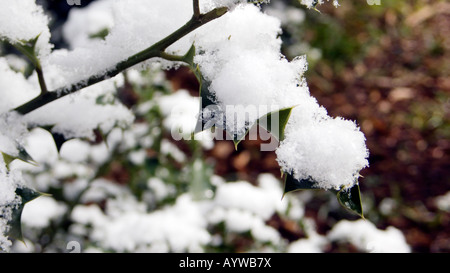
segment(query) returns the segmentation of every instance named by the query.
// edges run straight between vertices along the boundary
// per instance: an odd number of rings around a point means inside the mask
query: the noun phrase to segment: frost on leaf
[[[52,46],[49,42],[50,38],[50,32],[48,27],[49,19],[45,13],[41,6],[37,5],[34,0],[27,0],[15,1],[1,0],[0,3],[1,7],[0,12],[0,39],[5,39],[13,44],[20,44],[24,41],[29,41],[39,36],[36,46],[37,55],[40,57],[47,56],[52,48]]]

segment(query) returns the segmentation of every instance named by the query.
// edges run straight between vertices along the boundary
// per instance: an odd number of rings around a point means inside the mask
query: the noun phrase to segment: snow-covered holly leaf
[[[284,138],[284,131],[292,111],[295,106],[294,107],[290,107],[271,112],[258,119],[258,124],[269,132],[275,137],[276,137],[278,141],[282,141]]]
[[[8,237],[23,241],[22,229],[21,222],[21,218],[23,210],[26,204],[31,201],[38,197],[46,194],[38,192],[29,188],[17,188],[16,193],[21,199],[21,203],[17,205],[12,206],[12,214],[11,219],[8,223],[9,229],[7,233]]]
[[[346,188],[339,190],[329,190],[336,195],[339,202],[343,207],[358,215],[363,218],[364,218],[361,200],[360,189],[358,184],[356,184],[350,188]],[[290,174],[284,174],[285,178],[284,194],[297,190],[302,190],[321,189],[315,185],[318,183],[311,179],[303,179],[299,180],[295,178]]]
[[[52,131],[53,125],[49,126],[45,126],[39,127],[47,131],[51,134],[53,138],[58,152],[60,152],[62,145],[66,142],[72,139],[73,138],[67,138],[62,134],[55,132]]]
[[[2,156],[7,168],[9,169],[10,165],[13,161],[17,159],[22,161],[33,165],[37,165],[37,164],[34,160],[28,153],[25,149],[25,148],[20,145],[17,145],[18,153],[18,155],[17,156],[13,156],[5,153],[4,152],[0,152]]]
[[[286,173],[285,175],[284,173],[284,194],[288,193],[289,192],[297,190],[314,189],[318,189],[315,184],[317,183],[314,180],[310,179],[303,179],[299,180],[297,179],[291,174]]]
[[[211,82],[205,79],[202,74],[198,65],[194,63],[194,59],[196,52],[195,46],[193,44],[186,54],[180,58],[180,61],[187,63],[196,77],[199,83],[200,110],[199,113],[196,126],[193,134],[209,129],[215,126],[214,118],[215,112],[219,107],[213,107],[216,105],[215,100],[215,96],[210,92],[210,88]],[[215,110],[211,111],[212,107]]]
[[[238,135],[240,134],[234,134],[233,137],[233,141],[235,148],[236,151],[237,149],[237,147],[239,143],[243,140],[250,130],[250,128],[248,128],[248,129],[243,132],[245,133]]]
[[[40,35],[39,35],[34,38],[28,41],[22,41],[18,43],[14,43],[13,46],[19,51],[23,54],[32,62],[35,67],[40,67],[40,63],[38,58],[37,58],[35,50],[37,41],[38,41]]]
[[[284,140],[284,132],[285,128],[290,116],[293,107],[288,107],[290,108],[285,108],[275,111],[269,113],[261,117],[255,122],[253,126],[260,126],[270,133],[279,141]],[[233,140],[236,150],[238,145],[245,137],[251,129],[250,125],[244,133],[240,135],[236,134],[233,136]]]
[[[23,161],[34,165],[37,164],[34,160],[22,146],[19,146],[19,154],[17,158],[18,159]]]
[[[355,213],[363,218],[364,218],[361,200],[360,189],[358,184],[356,184],[350,188],[346,188],[342,189],[336,194],[338,200],[341,205],[351,211],[351,212]]]
[[[58,152],[60,152],[62,145],[70,139],[66,138],[63,134],[52,132],[52,136],[55,142],[56,147]]]
[[[196,127],[194,133],[197,133],[211,128],[215,125],[214,118],[215,112],[210,110],[216,107],[210,107],[216,105],[214,101],[215,96],[211,93],[209,89],[211,82],[207,81],[201,74],[199,68],[197,67],[194,72],[198,78],[200,86],[199,91],[200,101],[201,99],[200,106],[200,110],[198,118]]]

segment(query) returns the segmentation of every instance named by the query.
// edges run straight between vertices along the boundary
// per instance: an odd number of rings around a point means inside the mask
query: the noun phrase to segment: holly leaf
[[[49,125],[51,126],[45,126],[39,127],[49,132],[52,136],[56,146],[58,152],[60,152],[62,145],[66,142],[74,138],[67,138],[62,134],[55,132],[52,131],[54,125]]]
[[[350,188],[344,188],[340,190],[329,190],[336,195],[339,202],[343,207],[352,212],[364,218],[361,199],[360,189],[358,184],[356,184]],[[299,180],[294,178],[292,174],[287,174],[287,172],[284,176],[284,191],[283,198],[286,193],[298,190],[305,190],[318,189],[317,184],[314,180],[310,179],[303,179]]]
[[[190,67],[195,70],[197,68],[194,62],[194,58],[196,53],[196,49],[194,45],[195,44],[193,44],[188,51],[182,58],[185,63],[189,64]]]
[[[62,145],[69,140],[71,139],[69,137],[69,139],[64,136],[63,134],[51,132],[53,138],[58,152],[60,152]]]
[[[291,107],[285,108],[271,112],[263,116],[256,120],[256,121],[252,126],[256,125],[260,126],[270,133],[280,142],[284,139],[284,131],[292,111],[295,106]],[[252,128],[249,126],[242,135],[234,135],[233,140],[236,151],[238,145],[245,137]]]
[[[39,35],[32,39],[27,41],[21,41],[17,43],[13,43],[12,45],[19,51],[29,59],[35,67],[40,67],[40,63],[39,60],[36,55],[35,48],[40,35],[39,33]]]
[[[194,72],[199,82],[200,86],[199,90],[200,104],[200,109],[195,130],[194,129],[194,134],[211,128],[216,125],[215,119],[216,121],[215,116],[218,112],[215,110],[219,110],[219,106],[216,105],[215,100],[215,95],[211,93],[209,89],[211,82],[206,80],[201,73],[199,67],[197,66]]]
[[[10,165],[13,161],[17,159],[22,161],[36,166],[38,164],[34,160],[28,153],[25,149],[24,147],[19,144],[17,144],[18,155],[17,156],[13,156],[5,153],[4,152],[0,152],[2,156],[8,170],[9,170],[10,166]]]
[[[284,134],[285,128],[290,117],[292,110],[295,106],[294,107],[290,107],[271,112],[258,119],[258,124],[273,135],[277,140],[281,142],[284,138]]]
[[[20,145],[18,147],[19,153],[17,157],[17,159],[18,159],[25,162],[33,165],[37,165],[36,161],[31,157],[25,149],[25,148]]]
[[[319,188],[315,185],[317,184],[314,180],[310,179],[303,179],[299,180],[295,178],[292,174],[288,173],[284,174],[284,190],[283,197],[286,193],[298,190],[306,190],[317,189]]]
[[[211,82],[206,79],[201,73],[199,65],[194,63],[194,58],[196,53],[196,49],[193,44],[186,54],[180,58],[180,61],[187,63],[196,77],[199,84],[200,109],[197,121],[197,123],[193,134],[195,134],[213,127],[216,125],[217,114],[221,112],[218,105],[216,104],[216,100],[215,95],[211,93],[210,88]]]
[[[8,237],[22,241],[23,241],[22,227],[21,222],[21,218],[23,210],[26,204],[31,201],[38,197],[46,194],[38,192],[29,188],[17,188],[15,192],[21,199],[21,204],[12,206],[12,216],[10,221],[8,221],[9,231],[8,229],[7,235]]]
[[[344,188],[337,192],[336,196],[340,204],[347,209],[363,218],[364,218],[362,205],[361,198],[360,189],[358,184],[356,184],[350,188]]]
[[[13,160],[14,161],[16,158],[12,156],[11,156],[8,154],[1,152],[3,159],[8,170],[9,170],[9,167]]]
[[[254,124],[250,126],[247,123],[245,130],[240,133],[234,133],[233,136],[233,141],[235,148],[235,150],[237,150],[238,144],[244,139],[251,129],[255,126],[256,122]]]

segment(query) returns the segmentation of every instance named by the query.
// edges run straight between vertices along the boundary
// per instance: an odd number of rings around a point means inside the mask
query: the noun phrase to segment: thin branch
[[[169,61],[180,62],[185,62],[184,56],[179,55],[175,55],[169,54],[165,52],[161,52],[160,55],[160,57],[164,59]]]
[[[41,91],[41,94],[48,92],[43,73],[39,58],[37,57],[35,48],[38,40],[40,36],[40,34],[34,38],[27,41],[15,42],[11,42],[11,45],[24,55],[31,63],[34,67],[37,74],[40,87]]]
[[[39,64],[39,66],[35,69],[37,74],[40,87],[41,91],[41,94],[47,93],[48,91],[45,81],[45,80],[42,69]]]
[[[87,79],[78,82],[69,86],[63,87],[50,92],[41,93],[38,97],[14,109],[14,110],[24,115],[33,111],[49,103],[79,90],[97,83],[115,76],[121,72],[139,63],[152,58],[158,57],[162,57],[165,50],[171,45],[186,35],[205,24],[224,15],[229,10],[225,7],[221,7],[201,15],[197,18],[193,16],[187,23],[171,34],[148,48],[132,56],[125,60],[120,62],[103,74],[91,76]]]
[[[199,18],[201,16],[199,4],[199,0],[193,0],[193,17],[195,18]]]

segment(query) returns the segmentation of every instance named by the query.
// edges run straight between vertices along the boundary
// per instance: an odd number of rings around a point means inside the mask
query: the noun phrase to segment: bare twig
[[[159,57],[163,57],[165,49],[189,33],[203,25],[224,15],[229,10],[225,7],[220,7],[203,14],[201,14],[197,17],[193,16],[187,23],[171,34],[148,48],[132,56],[125,60],[120,62],[106,72],[102,74],[92,76],[87,79],[82,80],[76,83],[48,92],[42,92],[38,97],[14,109],[16,111],[22,114],[27,114],[49,103],[79,90],[97,83],[115,76],[121,72],[139,63],[152,58]]]
[[[199,4],[199,0],[193,0],[193,17],[195,18],[199,18],[201,16]]]
[[[45,81],[42,69],[39,65],[39,67],[35,67],[37,68],[35,69],[37,74],[40,87],[41,91],[41,94],[47,93],[48,91]]]

